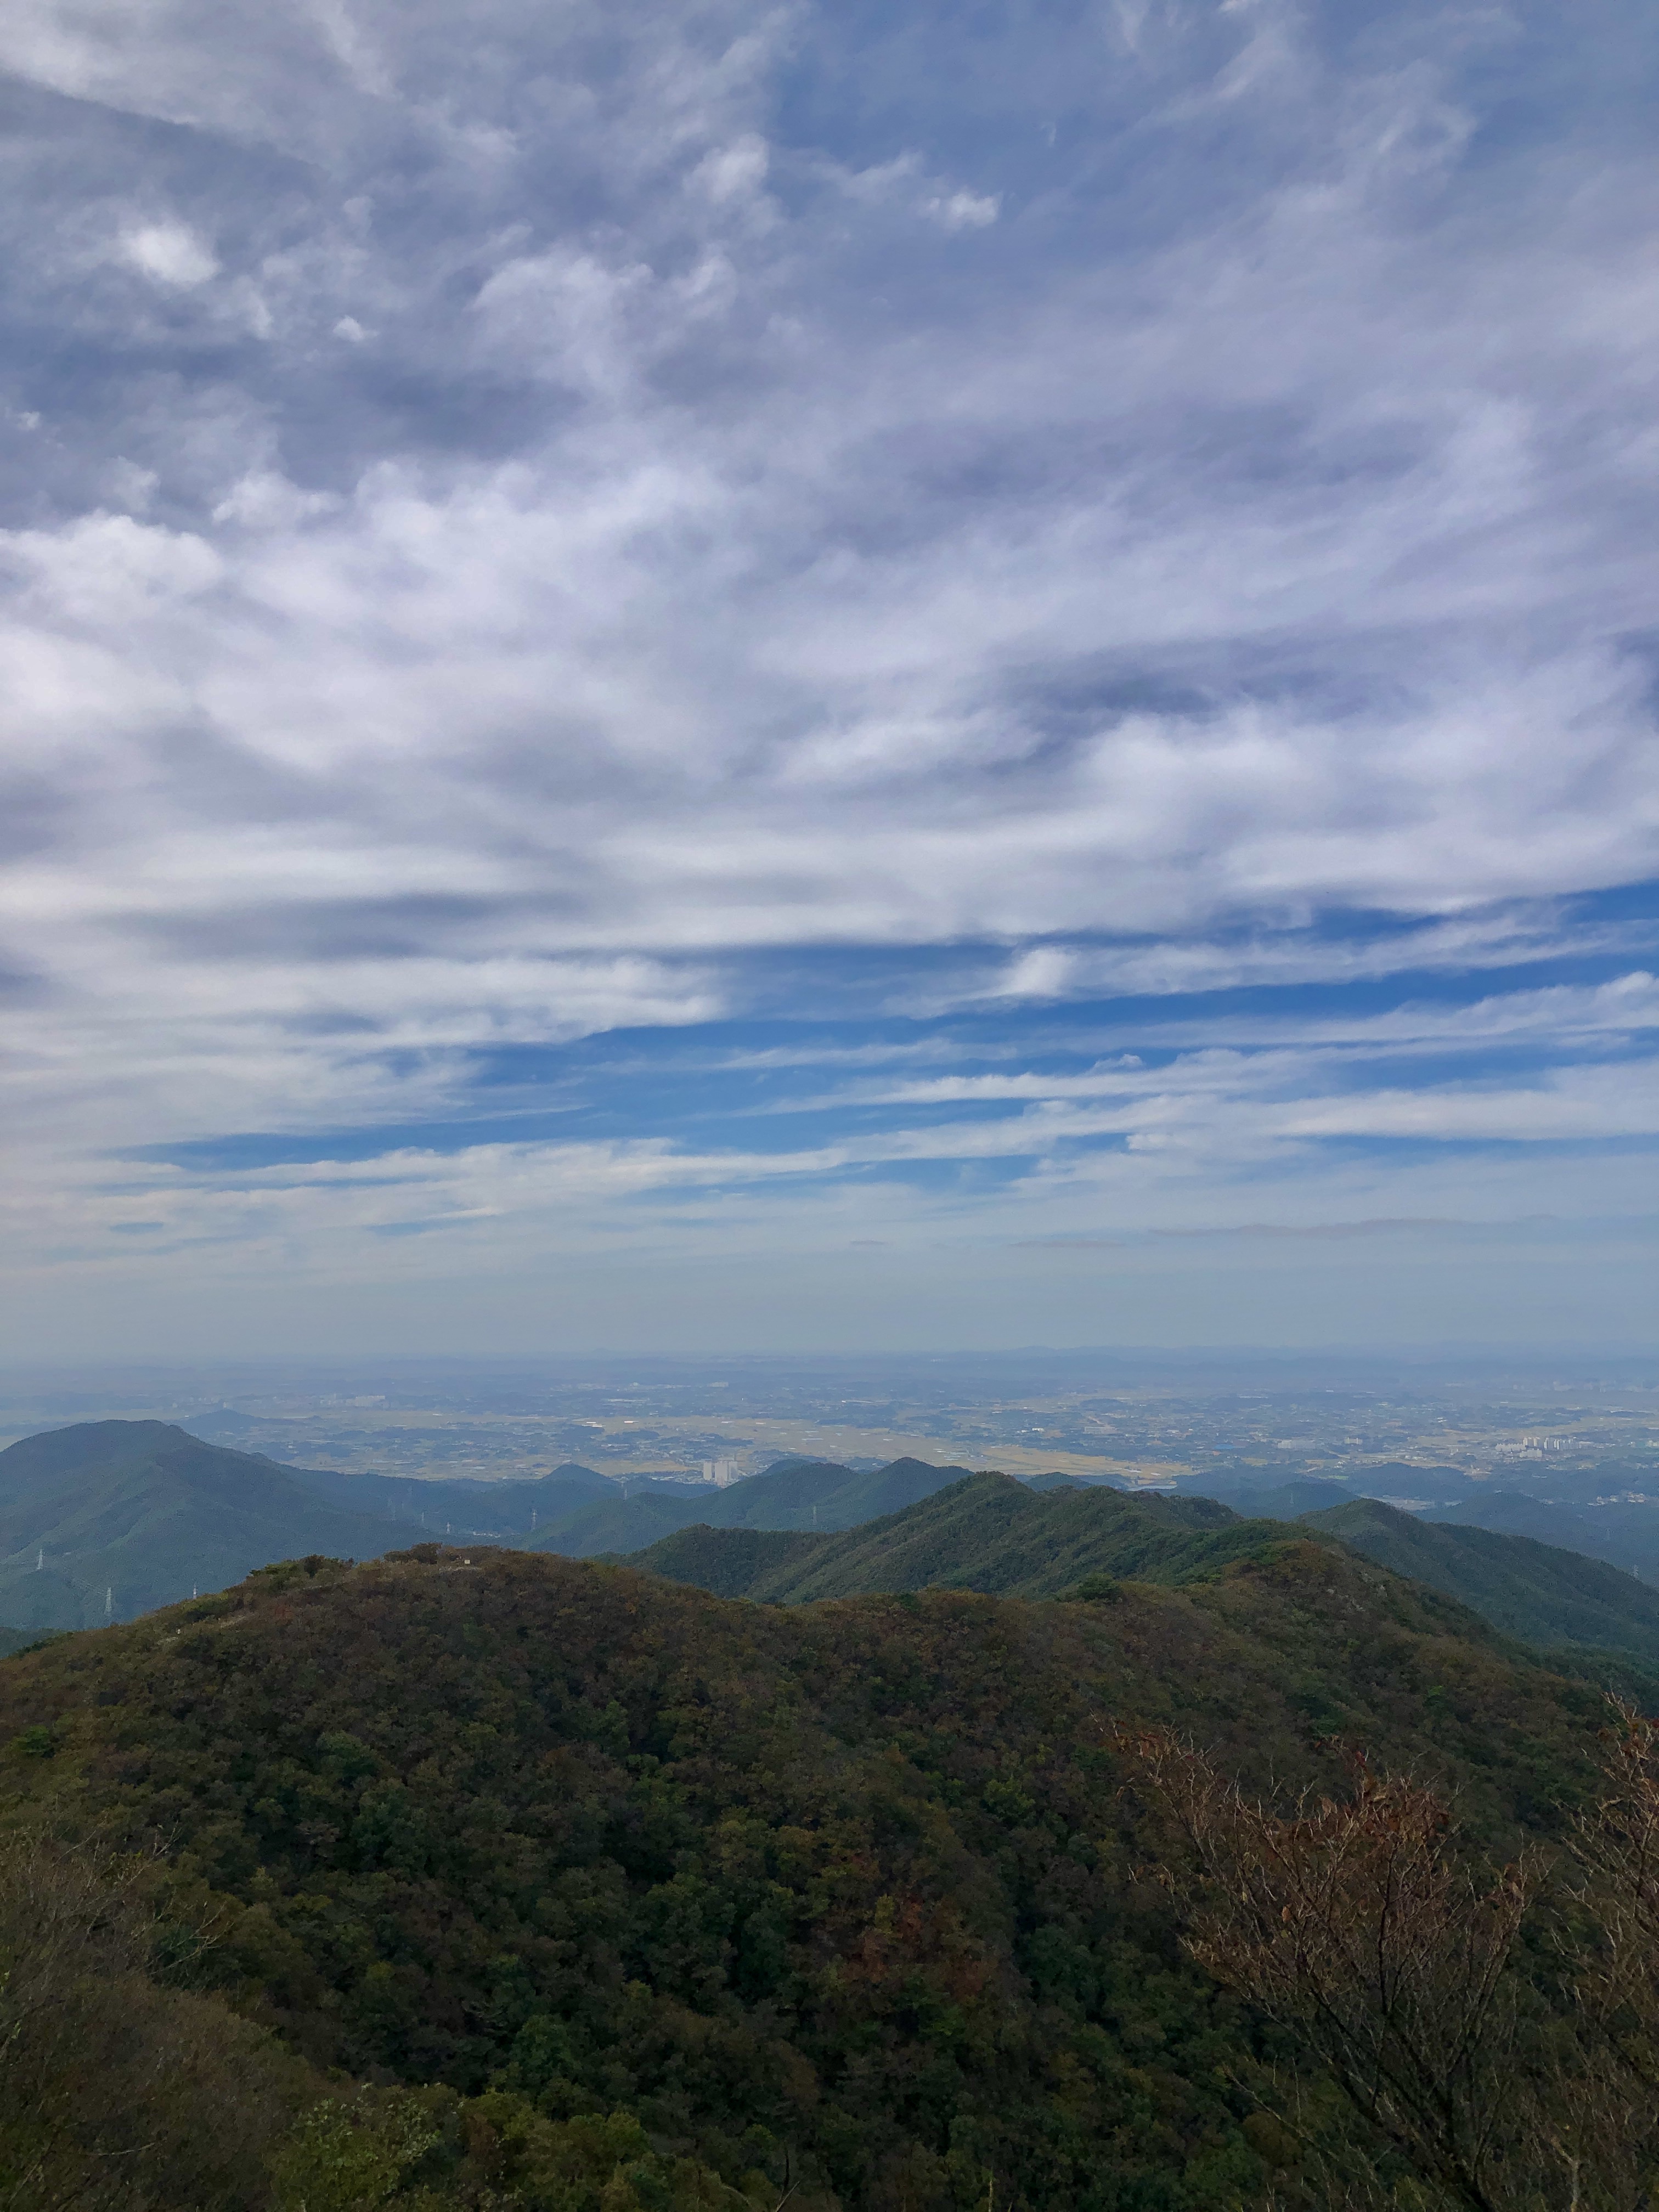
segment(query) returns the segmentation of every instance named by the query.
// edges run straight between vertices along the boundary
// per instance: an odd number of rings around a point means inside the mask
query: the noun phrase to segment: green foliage
[[[1119,1577],[1176,1585],[1217,1574],[1240,1560],[1271,1559],[1302,1534],[1280,1522],[1243,1521],[1212,1500],[1134,1498],[1109,1488],[1034,1491],[1000,1474],[986,1474],[959,1480],[904,1510],[836,1536],[757,1536],[749,1530],[691,1528],[635,1554],[629,1564],[729,1595],[795,1603],[825,1597],[948,1588],[1026,1597],[1073,1595],[1084,1578],[1115,1583]]]
[[[1659,1593],[1611,1565],[1520,1535],[1424,1520],[1374,1500],[1357,1499],[1307,1516],[1304,1525],[1335,1536],[1371,1560],[1446,1593],[1477,1611],[1506,1634],[1540,1646],[1578,1646],[1580,1664],[1592,1650],[1613,1653],[1648,1670],[1659,1668]]]
[[[321,2102],[304,2114],[272,2159],[276,2212],[371,2212],[393,2197],[441,2136],[417,2099],[408,2092],[379,2095],[365,2090],[351,2106]]]
[[[1122,1597],[1122,1585],[1115,1577],[1100,1573],[1093,1573],[1085,1577],[1074,1588],[1064,1594],[1073,1601],[1097,1603],[1116,1603]]]
[[[1252,2101],[1237,2083],[1261,2052],[1251,2019],[1182,1956],[1167,1899],[1135,1874],[1164,1850],[1109,1752],[1111,1722],[1130,1717],[1200,1729],[1246,1778],[1317,1780],[1337,1771],[1322,1738],[1348,1732],[1400,1761],[1425,1755],[1462,1789],[1470,1820],[1498,1838],[1548,1821],[1577,1786],[1600,1712],[1596,1692],[1523,1664],[1453,1607],[1327,1546],[1253,1533],[1229,1570],[1207,1547],[1229,1528],[1174,1513],[1124,1539],[1205,1569],[1182,1589],[1125,1581],[1115,1603],[1030,1604],[948,1590],[781,1608],[731,1604],[647,1575],[527,1554],[427,1547],[362,1567],[256,1576],[208,1615],[191,1605],[9,1662],[0,1671],[0,1738],[32,1725],[58,1731],[56,1759],[0,1761],[0,1817],[169,1846],[142,1954],[155,1993],[382,2091],[324,2096],[316,2080],[251,2136],[278,2201],[619,2212],[838,2203],[865,2212],[1218,2212],[1259,2198],[1269,2168],[1244,2128]],[[264,2202],[244,2175],[214,2200],[226,2211]]]

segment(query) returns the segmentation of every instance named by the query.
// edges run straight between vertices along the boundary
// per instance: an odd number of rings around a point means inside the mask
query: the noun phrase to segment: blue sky
[[[252,14],[208,0],[14,0],[0,21],[0,979],[10,1340],[30,1355],[1094,1344],[1644,1341],[1656,1320],[1659,828],[1652,514],[1659,476],[1652,10],[1133,1],[991,9],[284,0]]]

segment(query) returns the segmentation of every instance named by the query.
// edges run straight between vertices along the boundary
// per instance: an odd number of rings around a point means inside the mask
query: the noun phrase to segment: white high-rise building
[[[701,1462],[703,1479],[724,1488],[740,1478],[741,1469],[738,1462],[729,1459],[715,1459]]]

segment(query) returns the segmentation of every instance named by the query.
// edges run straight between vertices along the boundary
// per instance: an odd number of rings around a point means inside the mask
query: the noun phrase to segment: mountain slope
[[[768,2206],[794,2192],[806,2212],[947,2212],[997,2197],[1027,2212],[1216,2212],[1261,2199],[1270,2177],[1249,2144],[1250,2026],[1182,1955],[1163,1893],[1134,1875],[1160,1849],[1110,1753],[1112,1718],[1196,1729],[1249,1787],[1338,1783],[1335,1732],[1455,1783],[1496,1849],[1580,1788],[1601,1706],[1594,1692],[1511,1658],[1478,1623],[1338,1548],[1288,1538],[1186,1590],[1129,1587],[1113,1605],[1034,1605],[953,1591],[785,1609],[732,1605],[648,1576],[513,1551],[469,1555],[434,1546],[357,1568],[279,1566],[228,1594],[0,1663],[1,1831],[34,1816],[112,1841],[167,1834],[183,1924],[214,1927],[213,1982],[319,2065],[485,2095],[462,2130],[483,2157],[541,2127],[631,2127]],[[635,2197],[620,2172],[606,2207],[722,2205],[716,2183]],[[1170,1544],[1213,1542],[1227,1524],[1174,1513],[1158,1525]],[[1031,1518],[992,1485],[1005,1532]]]
[[[845,1529],[900,1510],[954,1485],[969,1473],[958,1466],[939,1466],[906,1456],[875,1470],[856,1475],[822,1501],[815,1527],[825,1530]]]
[[[837,1494],[862,1480],[841,1463],[792,1458],[772,1465],[757,1475],[732,1483],[703,1504],[697,1516],[714,1527],[810,1528],[814,1510],[823,1511]]]
[[[1300,1534],[1337,1540],[1395,1572],[1444,1593],[1506,1634],[1548,1650],[1616,1653],[1646,1669],[1659,1668],[1659,1595],[1618,1570],[1577,1554],[1486,1531],[1449,1528],[1364,1498],[1290,1521],[1240,1518],[1218,1501],[1065,1488],[1036,1494],[1002,1475],[974,1476],[908,1510],[841,1535],[795,1536],[765,1547],[738,1543],[737,1532],[688,1528],[635,1554],[629,1564],[729,1595],[784,1603],[940,1586],[1030,1597],[1061,1596],[1092,1575],[1180,1585],[1215,1573],[1237,1559],[1269,1560]]]
[[[269,1461],[204,1443],[167,1423],[111,1421],[81,1425],[24,1439],[0,1453],[0,1620],[28,1632],[92,1626],[106,1620],[106,1604],[118,1619],[200,1589],[216,1589],[271,1560],[315,1553],[364,1559],[410,1540],[409,1525],[337,1510]]]
[[[1595,1471],[1542,1469],[1528,1488],[1500,1487],[1451,1468],[1394,1463],[1361,1468],[1340,1481],[1321,1477],[1302,1477],[1270,1487],[1251,1486],[1237,1480],[1206,1485],[1206,1491],[1243,1516],[1305,1519],[1319,1510],[1369,1500],[1386,1505],[1408,1503],[1424,1521],[1520,1536],[1622,1567],[1659,1584],[1659,1502],[1649,1503],[1642,1494],[1642,1483],[1655,1480],[1653,1469],[1613,1462]],[[1511,1473],[1505,1483],[1524,1479]],[[1547,1483],[1547,1496],[1535,1485]]]
[[[1303,1525],[1330,1534],[1382,1565],[1458,1597],[1509,1635],[1543,1647],[1569,1644],[1630,1654],[1649,1666],[1659,1665],[1659,1595],[1617,1567],[1522,1536],[1420,1518],[1369,1499],[1308,1516]]]
[[[1450,1507],[1432,1509],[1423,1518],[1438,1524],[1480,1528],[1575,1551],[1640,1574],[1644,1579],[1659,1581],[1659,1506],[1620,1501],[1600,1504],[1571,1504],[1510,1491],[1488,1490],[1481,1495]]]
[[[606,1499],[585,1500],[556,1516],[526,1541],[523,1548],[578,1559],[604,1554],[631,1553],[706,1516],[708,1501],[687,1496],[684,1492],[645,1486],[623,1497],[619,1491]]]
[[[1105,1488],[1036,1492],[1003,1474],[969,1476],[915,1505],[839,1535],[796,1536],[788,1548],[750,1549],[738,1546],[734,1533],[692,1529],[633,1556],[629,1564],[735,1595],[787,1602],[938,1587],[1031,1597],[1060,1596],[1091,1574],[1172,1583],[1216,1571],[1236,1559],[1267,1557],[1297,1535],[1284,1523],[1243,1522],[1224,1507],[1206,1499],[1137,1498]],[[750,1581],[741,1583],[744,1563],[753,1562]]]
[[[622,1559],[611,1554],[606,1563],[623,1565],[727,1598],[763,1597],[787,1584],[805,1564],[819,1557],[834,1540],[831,1536],[752,1529],[720,1529],[696,1524],[670,1534]]]

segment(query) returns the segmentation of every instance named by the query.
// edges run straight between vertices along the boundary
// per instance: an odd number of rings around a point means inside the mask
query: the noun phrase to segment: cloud
[[[931,195],[921,203],[921,211],[943,228],[951,231],[980,228],[997,222],[1001,203],[1000,194],[976,194],[963,189],[948,193]]]
[[[203,284],[217,273],[219,265],[210,249],[186,226],[162,222],[140,224],[125,233],[118,247],[119,258],[142,275],[165,288],[188,290]]]
[[[948,1064],[933,1094],[829,1088],[817,1111],[1048,1103],[1055,1144],[1106,1139],[1223,1163],[1351,1139],[1585,1142],[1649,1126],[1599,1063],[1647,1021],[1639,927],[1583,901],[1659,873],[1659,778],[1645,514],[1659,460],[1646,378],[1659,324],[1634,8],[1599,10],[1599,49],[1632,56],[1629,85],[1587,90],[1547,31],[1405,9],[1360,40],[1319,10],[1134,8],[1056,24],[1039,52],[1011,17],[939,42],[915,9],[872,28],[810,5],[475,9],[282,4],[251,21],[211,0],[150,0],[137,17],[85,0],[19,0],[0,27],[19,118],[5,157],[17,364],[0,435],[0,652],[10,696],[0,964],[27,993],[5,1080],[31,1182],[70,1191],[112,1149],[239,1130],[331,1129],[478,1111],[481,1056],[850,1000],[917,1023],[996,1009],[1036,1024],[1084,1000],[1319,988],[1358,994],[1334,1014],[1261,1008],[1207,1009],[1156,1113],[1152,1075]],[[805,1146],[801,1176],[1014,1155],[979,1126]],[[1509,1087],[1408,1055],[1528,1036],[1565,1058]],[[1493,980],[1437,1013],[1413,981],[1379,1006],[1370,985],[1480,969]],[[1204,1042],[1247,1048],[1253,1076],[1215,1076]],[[686,1134],[650,1166],[720,1155]]]

